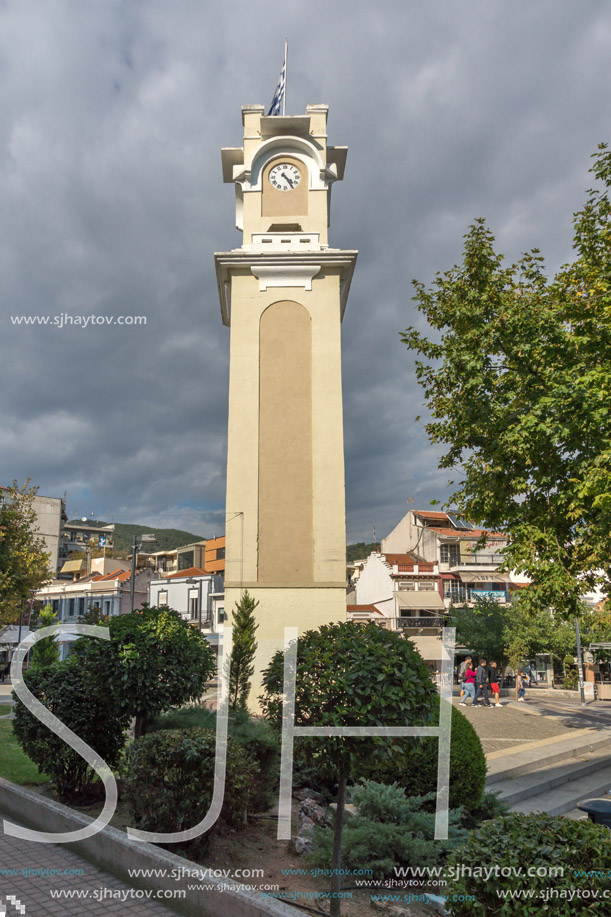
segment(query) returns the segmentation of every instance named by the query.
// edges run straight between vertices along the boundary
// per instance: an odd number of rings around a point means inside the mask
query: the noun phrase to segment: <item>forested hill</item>
[[[130,554],[134,535],[149,534],[155,534],[157,538],[156,544],[145,545],[143,549],[147,553],[165,550],[171,550],[198,541],[205,540],[205,536],[176,529],[166,529],[132,524],[114,523],[114,553],[119,555]],[[88,520],[87,524],[98,527],[110,524],[106,522]],[[75,524],[80,524],[81,520],[70,520]]]
[[[346,550],[347,558],[347,562],[351,562],[357,560],[364,560],[375,550],[379,550],[380,546],[379,543],[372,543],[366,544],[360,541],[359,543],[348,545]]]
[[[114,523],[115,527],[114,536],[114,553],[119,555],[131,553],[134,534],[156,534],[158,543],[150,545],[145,545],[143,549],[147,553],[178,548],[197,541],[206,540],[206,536],[196,534],[176,529],[162,529],[138,525],[119,523]],[[380,548],[378,543],[359,543],[347,545],[346,551],[348,563],[355,560],[366,559],[372,551]],[[111,523],[88,519],[87,524],[93,526],[100,527]],[[82,520],[69,520],[74,524],[80,524]]]

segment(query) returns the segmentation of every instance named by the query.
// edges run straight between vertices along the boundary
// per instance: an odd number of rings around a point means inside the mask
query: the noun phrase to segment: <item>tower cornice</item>
[[[214,258],[223,324],[229,326],[231,322],[231,277],[238,272],[250,271],[259,281],[261,290],[271,287],[287,288],[300,287],[310,291],[312,279],[323,269],[340,269],[340,318],[343,318],[358,252],[354,250],[326,249],[311,251],[262,253],[237,249],[232,251],[215,253]]]

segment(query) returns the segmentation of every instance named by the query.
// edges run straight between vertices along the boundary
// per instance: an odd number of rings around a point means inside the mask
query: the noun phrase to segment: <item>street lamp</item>
[[[140,536],[135,534],[133,539],[132,550],[131,580],[130,585],[130,608],[132,612],[134,609],[135,580],[137,553],[144,543],[156,543],[156,534],[144,534]]]

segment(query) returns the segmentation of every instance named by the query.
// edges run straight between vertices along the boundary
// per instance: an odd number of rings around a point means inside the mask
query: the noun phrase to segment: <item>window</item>
[[[216,550],[216,560],[226,559],[225,558],[225,547],[223,547]]]
[[[419,591],[435,591],[436,586],[434,581],[420,581],[419,584]]]
[[[398,591],[415,591],[415,581],[403,581],[398,584]]]
[[[159,590],[157,598],[157,605],[159,606],[166,605],[168,600],[168,595],[167,591]]]
[[[199,612],[199,600],[197,595],[192,595],[189,599],[189,608],[190,616],[191,620],[197,620]]]
[[[452,566],[458,565],[460,562],[460,545],[456,544],[440,544],[440,563],[446,563]]]
[[[187,551],[178,555],[178,570],[185,570],[190,568],[194,566],[194,551]]]
[[[219,608],[218,611],[218,620],[219,624],[224,622],[226,620],[226,616],[224,610],[224,608]]]
[[[68,615],[70,616],[74,616],[75,610],[75,599],[71,597],[68,601]]]
[[[111,600],[105,600],[104,603],[104,613],[107,617],[111,615]]]
[[[79,598],[78,612],[79,616],[83,616],[85,612],[85,599],[86,598],[83,597]]]
[[[455,581],[445,580],[443,584],[443,590],[444,598],[449,598],[453,602],[463,602],[468,601],[468,593],[465,584]]]

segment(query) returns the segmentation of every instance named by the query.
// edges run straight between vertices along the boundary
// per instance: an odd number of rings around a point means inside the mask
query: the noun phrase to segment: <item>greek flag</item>
[[[281,105],[285,97],[286,83],[286,72],[287,56],[286,43],[284,60],[280,76],[274,95],[274,96],[267,115],[281,115]]]

